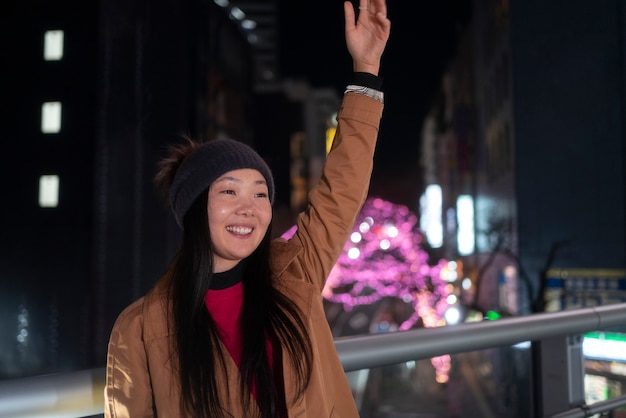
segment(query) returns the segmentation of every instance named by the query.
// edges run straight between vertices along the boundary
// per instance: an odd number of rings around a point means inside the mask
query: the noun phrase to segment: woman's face
[[[214,272],[221,272],[231,269],[243,259],[249,256],[258,246],[265,235],[272,218],[272,209],[268,192],[268,186],[262,174],[254,169],[239,169],[227,172],[212,183],[208,193],[207,212],[208,220],[214,251]]]

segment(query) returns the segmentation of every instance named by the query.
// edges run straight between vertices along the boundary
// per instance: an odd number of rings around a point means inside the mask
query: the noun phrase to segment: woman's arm
[[[386,16],[385,0],[360,0],[358,18],[349,0],[344,5],[346,42],[353,61],[355,80],[344,95],[337,119],[338,123],[336,133],[319,181],[309,194],[309,207],[298,217],[298,229],[292,241],[305,249],[300,257],[308,281],[316,285],[321,293],[326,279],[340,254],[368,193],[380,120],[383,108],[382,97],[378,75],[381,57],[389,35],[390,23]]]

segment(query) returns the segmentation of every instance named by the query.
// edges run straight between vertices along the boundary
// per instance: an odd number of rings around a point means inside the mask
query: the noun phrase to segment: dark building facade
[[[564,310],[626,302],[626,25],[626,2],[612,1],[591,4],[584,1],[526,1],[490,0],[473,2],[472,22],[459,37],[458,52],[442,77],[441,93],[424,122],[421,165],[425,187],[435,185],[441,189],[441,244],[434,251],[463,265],[457,285],[467,310],[516,316],[545,311]],[[548,345],[532,341],[526,347],[501,347],[477,353],[498,380],[494,404],[516,417],[525,417],[549,404],[546,392],[558,397],[554,379],[547,384],[540,368],[565,355],[540,350]],[[567,352],[586,356],[583,374],[586,403],[624,394],[621,348],[592,353],[586,343],[601,338],[623,340],[626,327],[568,340]],[[467,218],[460,204],[463,198],[471,200],[471,246],[466,246],[460,233]]]
[[[609,1],[591,5],[583,1],[549,2],[492,0],[474,3],[471,25],[460,37],[458,51],[442,80],[441,99],[435,103],[424,124],[422,163],[425,185],[440,184],[442,189],[444,242],[438,251],[445,256],[461,260],[474,285],[469,300],[482,310],[494,309],[517,315],[545,310],[552,274],[559,280],[569,277],[570,287],[581,291],[568,303],[559,302],[560,309],[624,301],[624,291],[603,296],[602,291],[623,286],[626,280],[626,132],[626,71],[626,5],[620,1]],[[460,254],[457,238],[459,217],[457,202],[460,195],[472,196],[474,220],[473,250]],[[587,300],[579,296],[591,292],[597,292]]]
[[[204,141],[226,135],[256,146],[253,124],[254,93],[262,86],[271,86],[271,80],[259,80],[257,54],[250,41],[217,3],[194,1],[116,1],[10,4],[3,15],[2,114],[1,134],[5,163],[0,165],[0,172],[7,181],[0,217],[0,379],[104,366],[109,331],[118,312],[153,285],[178,247],[179,231],[153,184],[157,161],[165,154],[165,147],[186,133]],[[45,185],[52,186],[52,201],[40,199]],[[267,1],[261,9],[272,12],[273,2]],[[273,77],[266,67],[262,76]],[[271,146],[258,147],[268,154]]]

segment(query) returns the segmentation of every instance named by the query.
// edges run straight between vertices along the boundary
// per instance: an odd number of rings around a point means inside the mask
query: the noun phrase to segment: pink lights
[[[399,330],[406,330],[415,326],[418,321],[428,327],[444,325],[443,315],[448,306],[446,299],[450,292],[447,282],[442,276],[442,269],[447,268],[447,260],[440,260],[436,265],[428,265],[428,254],[420,247],[424,241],[423,235],[418,225],[418,217],[403,205],[398,205],[382,199],[370,197],[366,201],[358,217],[353,230],[335,266],[328,277],[323,293],[324,299],[341,304],[347,312],[355,306],[372,304],[386,297],[395,297],[411,305],[415,312],[401,324]],[[282,235],[286,238],[293,236],[295,226]]]
[[[405,206],[392,203],[379,198],[370,197],[366,201],[358,217],[352,232],[336,264],[330,273],[322,294],[325,299],[331,302],[341,304],[346,311],[351,311],[356,305],[370,305],[388,297],[396,298],[411,306],[411,314],[399,324],[398,331],[406,330],[417,327],[435,327],[445,325],[444,314],[449,305],[447,299],[452,289],[447,280],[448,261],[441,260],[433,266],[429,264],[428,254],[420,247],[424,242],[424,236],[418,225],[418,217]],[[437,374],[437,381],[442,383],[447,381],[450,357],[446,355],[431,359]],[[287,238],[295,232],[294,226],[282,236]]]
[[[428,255],[420,246],[423,242],[423,235],[418,226],[418,218],[405,206],[392,203],[379,198],[370,198],[366,201],[357,220],[353,231],[337,263],[329,275],[323,295],[327,300],[342,304],[345,310],[351,310],[354,306],[374,303],[385,297],[396,297],[411,305],[416,312],[400,326],[400,330],[410,329],[422,318],[422,323],[432,326],[440,322],[447,305],[446,298],[449,292],[446,288],[446,281],[440,277],[440,271],[448,263],[444,260],[433,266],[428,265]]]

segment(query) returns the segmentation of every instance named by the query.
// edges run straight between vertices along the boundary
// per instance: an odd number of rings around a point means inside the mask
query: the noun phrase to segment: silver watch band
[[[384,104],[384,93],[381,91],[375,89],[362,86],[354,85],[348,85],[346,88],[345,93],[350,92],[365,95],[378,101]]]

